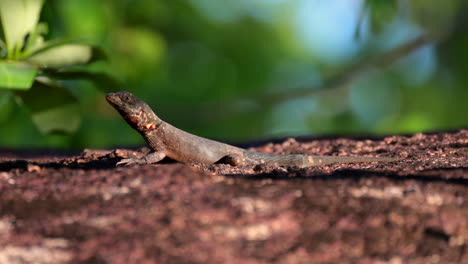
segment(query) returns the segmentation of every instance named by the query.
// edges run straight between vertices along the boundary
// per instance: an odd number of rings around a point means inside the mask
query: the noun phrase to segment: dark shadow
[[[449,242],[450,238],[450,235],[449,235],[443,231],[444,230],[428,227],[424,229],[424,235],[428,236],[441,240],[445,242]]]
[[[101,160],[93,160],[88,162],[80,163],[76,162],[64,163],[63,161],[53,162],[47,162],[43,163],[34,161],[18,160],[12,161],[0,162],[0,171],[8,172],[15,169],[24,170],[28,170],[28,166],[33,165],[38,166],[42,168],[51,168],[58,169],[62,168],[79,169],[89,170],[96,169],[111,169],[115,168],[115,164],[121,159],[103,159]]]
[[[118,158],[104,158],[106,159],[89,160],[91,161],[83,162],[79,162],[75,161],[68,163],[57,162],[53,162],[38,164],[37,165],[42,167],[49,168],[59,169],[64,168],[74,169],[91,170],[102,170],[115,169],[116,167],[116,163],[122,159]]]
[[[94,170],[107,170],[116,168],[116,163],[122,159],[120,158],[103,158],[82,162],[65,160],[54,162],[45,162],[43,163],[35,161],[19,160],[12,161],[0,162],[0,172],[7,172],[15,169],[24,170],[28,170],[28,166],[32,165],[36,165],[42,168],[51,168],[56,169],[67,168],[71,169]],[[166,158],[161,161],[157,164],[166,164],[173,163],[176,161]]]
[[[241,178],[248,180],[263,180],[267,179],[276,180],[318,180],[333,181],[345,179],[349,179],[358,180],[368,178],[385,178],[394,181],[407,181],[411,180],[428,183],[432,182],[436,182],[459,185],[468,186],[468,178],[447,178],[443,176],[443,174],[431,176],[414,174],[400,175],[393,171],[380,171],[356,169],[341,169],[334,171],[330,174],[322,174],[319,172],[311,174],[302,169],[291,169],[288,171],[283,171],[275,170],[269,173],[249,174],[227,174],[226,177]],[[462,169],[463,170],[468,170],[468,167],[459,167],[455,168],[434,168],[421,171],[421,172],[436,171],[450,171]]]
[[[10,161],[0,162],[0,171],[5,172],[15,169],[18,169],[27,170],[27,169],[29,162],[25,160],[16,160],[14,161]]]
[[[394,171],[380,171],[356,169],[339,169],[334,171],[330,174],[325,174],[318,171],[309,172],[305,169],[295,168],[291,168],[287,171],[275,169],[269,172],[260,172],[257,174],[225,174],[226,177],[239,178],[250,180],[262,180],[266,179],[279,180],[321,180],[334,181],[344,179],[348,179],[359,180],[365,178],[386,178],[393,181],[404,181],[413,180],[421,182],[437,182],[468,186],[468,178],[448,178],[443,176],[443,171],[466,170],[468,171],[468,167],[458,167],[454,168],[433,168],[420,171],[421,174],[415,174],[399,175]],[[85,162],[74,161],[70,162],[66,160],[55,162],[50,162],[44,163],[22,160],[0,162],[0,171],[10,171],[15,169],[24,170],[28,170],[28,166],[32,165],[36,165],[42,168],[48,168],[59,169],[63,168],[89,170],[107,170],[116,168],[116,163],[122,159],[118,158],[102,158],[100,159],[92,160]],[[166,158],[157,164],[165,164],[176,163],[172,159]],[[421,175],[432,171],[440,171],[439,175]]]

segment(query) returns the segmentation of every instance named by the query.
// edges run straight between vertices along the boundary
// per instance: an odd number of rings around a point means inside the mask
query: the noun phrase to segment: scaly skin
[[[185,163],[194,162],[208,164],[219,163],[227,163],[235,166],[240,165],[251,165],[267,163],[290,167],[294,166],[301,167],[307,167],[335,163],[374,162],[388,162],[397,160],[393,158],[371,157],[352,157],[330,156],[286,155],[278,155],[249,151],[233,146],[194,135],[179,129],[161,120],[146,103],[139,99],[129,92],[122,91],[117,93],[110,93],[106,95],[106,99],[120,114],[127,122],[132,127],[142,135],[152,150],[146,157],[139,159],[123,159],[116,164],[121,165],[146,164],[155,163],[166,157]]]

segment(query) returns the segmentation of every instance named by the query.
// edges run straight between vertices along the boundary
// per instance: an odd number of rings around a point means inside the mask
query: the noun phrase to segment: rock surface
[[[0,150],[0,263],[306,263],[468,263],[468,129],[457,132],[395,136],[377,139],[355,139],[347,138],[286,140],[258,146],[251,150],[282,154],[299,153],[322,155],[388,156],[399,157],[399,161],[387,163],[338,164],[301,169],[266,166],[244,166],[183,164],[167,161],[161,164],[115,168],[114,164],[121,158],[142,155],[143,151],[121,150],[86,150],[78,155],[51,152]]]

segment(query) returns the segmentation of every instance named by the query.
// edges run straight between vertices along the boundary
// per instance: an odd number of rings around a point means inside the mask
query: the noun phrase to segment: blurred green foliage
[[[3,95],[7,100],[16,99],[20,105],[28,109],[32,119],[38,130],[45,134],[56,133],[72,133],[76,131],[80,123],[81,118],[77,100],[71,93],[60,84],[59,80],[76,78],[92,80],[102,86],[112,83],[117,83],[104,73],[96,73],[85,70],[82,66],[105,58],[104,54],[100,49],[76,40],[58,39],[45,41],[44,37],[48,30],[47,24],[39,22],[40,14],[45,0],[0,0],[0,88],[8,91],[3,91]],[[7,103],[4,107],[9,107]]]
[[[435,0],[383,0],[345,1],[285,0],[219,1],[215,0],[47,0],[40,20],[49,23],[49,38],[82,38],[104,47],[109,55],[110,63],[94,63],[89,70],[109,73],[125,82],[124,88],[150,103],[161,118],[180,128],[205,137],[233,141],[282,136],[325,134],[389,134],[454,129],[468,126],[468,90],[466,86],[468,75],[468,27],[465,15],[468,10],[468,2],[460,0],[439,1]],[[62,81],[63,85],[78,98],[83,120],[77,133],[69,135],[42,135],[33,125],[27,111],[16,104],[13,98],[0,90],[0,145],[15,147],[103,147],[141,144],[142,140],[106,103],[102,93],[87,81],[76,82]],[[37,100],[49,100],[50,94],[37,94]],[[343,6],[355,8],[343,11]]]

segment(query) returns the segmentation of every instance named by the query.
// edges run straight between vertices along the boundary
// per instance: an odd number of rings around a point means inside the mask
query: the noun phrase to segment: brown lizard
[[[106,99],[120,114],[127,122],[132,127],[142,135],[152,150],[148,155],[140,159],[130,158],[119,161],[116,165],[122,165],[145,164],[155,163],[166,157],[185,163],[202,163],[206,164],[221,163],[226,163],[235,166],[240,165],[273,164],[290,167],[295,166],[302,168],[312,166],[336,163],[375,162],[388,162],[398,160],[393,158],[379,157],[354,157],[332,156],[288,155],[280,155],[257,152],[250,151],[230,145],[194,135],[179,129],[165,122],[158,117],[147,104],[130,93],[125,91],[115,93],[110,93],[106,95]]]

